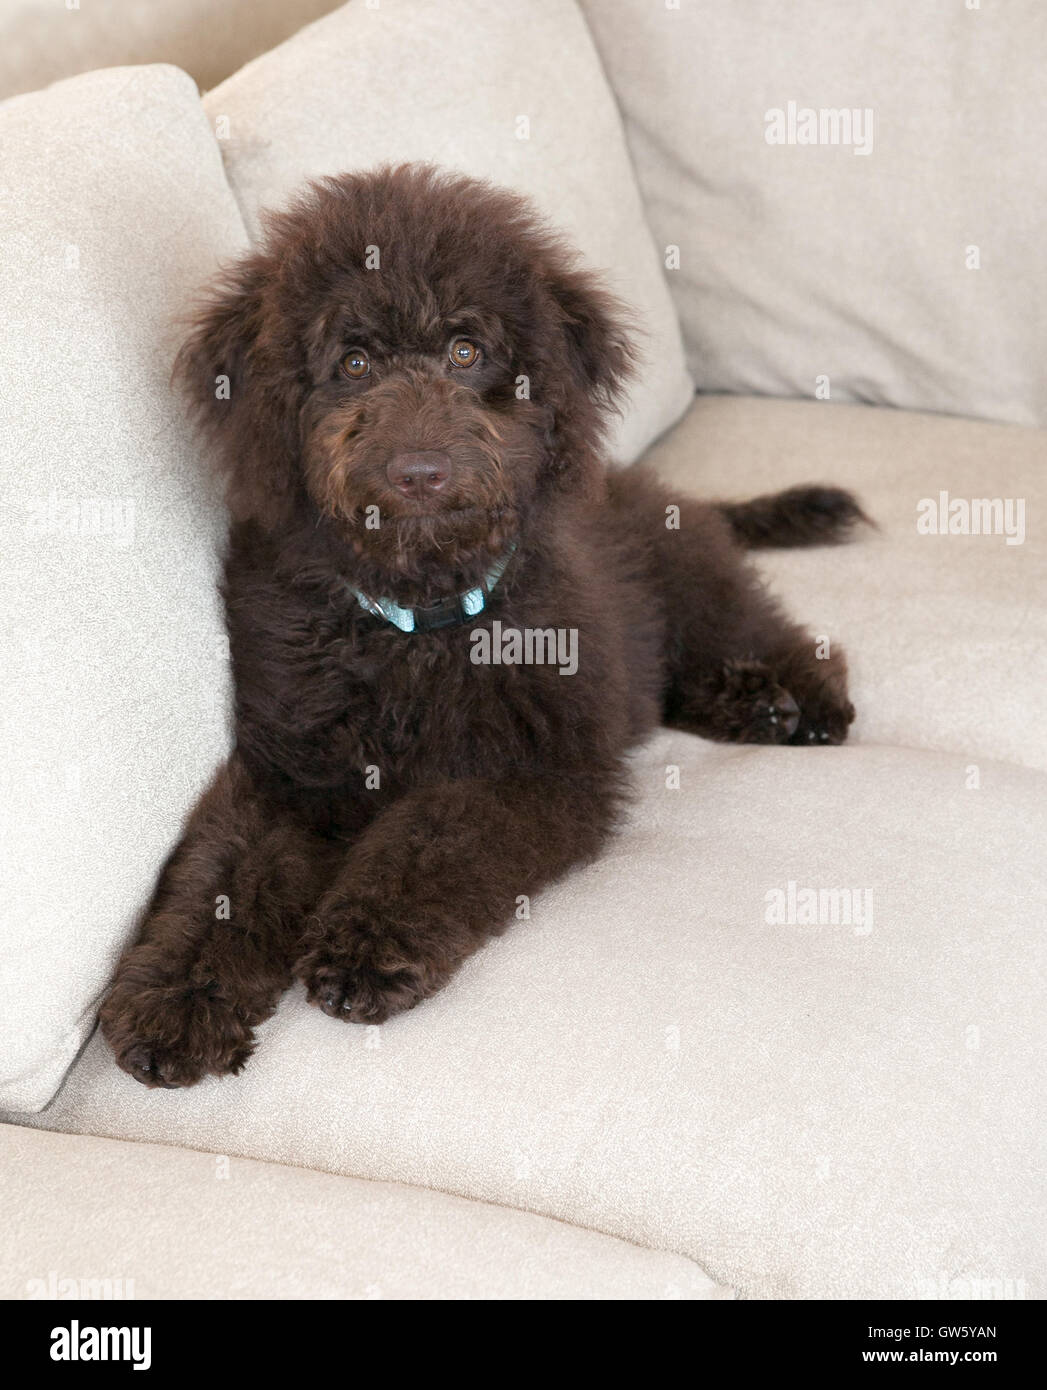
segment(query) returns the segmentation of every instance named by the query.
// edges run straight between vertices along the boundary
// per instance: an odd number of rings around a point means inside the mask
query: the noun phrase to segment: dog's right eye
[[[340,365],[343,373],[351,379],[361,379],[370,374],[370,363],[367,353],[360,349],[353,349],[343,357]]]

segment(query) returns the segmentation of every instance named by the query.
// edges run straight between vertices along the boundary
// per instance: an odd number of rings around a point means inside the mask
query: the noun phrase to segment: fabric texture
[[[525,15],[497,0],[398,0],[375,9],[353,3],[310,26],[209,93],[204,103],[218,133],[229,178],[253,236],[258,234],[262,210],[284,206],[308,178],[421,159],[526,193],[634,312],[644,361],[622,416],[612,433],[611,455],[630,461],[683,414],[694,392],[686,371],[678,323],[645,219],[617,111],[583,20],[573,0],[530,0]]]
[[[50,1109],[30,1122],[43,1127],[170,1143],[435,1188],[544,1214],[641,1244],[690,1256],[718,1283],[750,1298],[937,1297],[943,1281],[1020,1281],[1026,1297],[1043,1297],[1044,1283],[1042,932],[1046,891],[1044,775],[1002,763],[983,763],[979,788],[967,786],[965,756],[868,746],[810,750],[714,746],[687,735],[661,733],[636,760],[637,803],[630,824],[599,861],[533,901],[530,918],[481,951],[434,1000],[376,1029],[332,1021],[292,992],[261,1031],[260,1047],[242,1075],[180,1091],[146,1091],[119,1070],[96,1035]],[[804,920],[800,891],[836,893],[836,919]]]
[[[30,1111],[47,1103],[94,1023],[94,1006],[186,811],[225,749],[228,697],[226,642],[215,587],[223,512],[169,380],[180,314],[219,258],[241,248],[245,233],[193,82],[174,67],[98,71],[0,106],[3,182],[18,193],[0,204],[5,263],[0,371],[6,421],[0,442],[4,562],[0,575],[0,606],[5,616],[2,944],[0,955],[0,1099]]]
[[[1047,425],[1047,319],[1033,309],[1036,287],[1047,283],[1047,247],[1039,229],[1039,210],[1047,199],[1043,75],[1047,62],[1047,9],[1037,0],[970,6],[927,0],[792,0],[709,0],[672,6],[640,0],[583,0],[583,8],[620,104],[649,221],[661,252],[677,247],[678,267],[667,271],[694,376],[702,391],[814,398],[828,386],[832,400],[883,404],[1028,424]]]
[[[215,85],[250,59],[277,44],[302,25],[335,7],[337,0],[5,0],[0,15],[0,98],[27,92],[92,69],[121,65],[170,64],[186,69],[203,88]]]
[[[132,1144],[4,1126],[0,1128],[0,1164],[5,1172],[0,1207],[0,1298],[105,1297],[144,1299],[648,1299],[699,1300],[731,1297],[683,1256],[653,1251],[533,1215],[397,1184],[370,1183],[287,1167],[161,1146]]]

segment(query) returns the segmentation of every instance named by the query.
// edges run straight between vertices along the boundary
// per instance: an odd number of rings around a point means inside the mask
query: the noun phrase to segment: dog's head
[[[229,270],[200,312],[179,359],[179,370],[228,474],[232,514],[273,529],[310,510],[325,517],[357,554],[409,581],[428,570],[436,557],[452,564],[502,550],[535,500],[562,489],[591,494],[601,486],[598,453],[602,426],[630,370],[631,354],[620,306],[585,273],[521,198],[490,186],[420,165],[322,180],[288,211],[270,217],[263,246]]]

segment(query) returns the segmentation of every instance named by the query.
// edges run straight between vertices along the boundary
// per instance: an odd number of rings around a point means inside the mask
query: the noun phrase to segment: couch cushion
[[[1047,317],[1033,308],[1047,292],[1047,243],[1041,233],[1039,210],[1047,199],[1047,107],[1041,98],[1047,55],[1047,8],[1038,0],[982,5],[905,0],[803,0],[669,5],[645,0],[584,0],[585,11],[622,108],[647,213],[660,248],[678,247],[679,265],[668,277],[684,327],[690,365],[701,390],[814,398],[817,378],[827,377],[832,400],[880,403],[1030,424],[1047,424]],[[856,144],[800,144],[803,111],[871,111],[872,153],[855,154]],[[796,143],[767,143],[779,111],[789,140],[789,104]]]
[[[0,1206],[0,1297],[7,1299],[107,1296],[136,1299],[718,1299],[730,1296],[685,1257],[651,1250],[537,1216],[409,1186],[366,1182],[282,1166],[162,1146],[130,1144],[0,1125],[0,1163],[4,1176]]]
[[[195,88],[176,68],[103,70],[0,105],[4,176],[13,194],[0,202],[5,268],[0,295],[5,330],[0,347],[0,377],[7,400],[0,449],[5,521],[0,603],[5,618],[2,939],[0,955],[0,1096],[5,1104],[31,1109],[46,1104],[94,1023],[94,1007],[185,811],[226,746],[227,664],[214,582],[223,515],[169,382],[178,314],[221,255],[236,253],[246,236]]]
[[[220,135],[226,168],[250,229],[257,233],[261,210],[285,204],[306,179],[393,162],[429,160],[527,193],[631,307],[647,335],[640,343],[647,359],[613,439],[613,455],[630,460],[683,413],[694,391],[684,365],[678,324],[643,213],[616,108],[583,20],[573,0],[530,0],[525,17],[499,0],[399,0],[394,6],[347,5],[252,63],[208,95],[204,103]]]
[[[182,1091],[146,1091],[118,1069],[97,1036],[38,1125],[170,1143],[433,1187],[535,1211],[695,1259],[716,1281],[749,1297],[915,1297],[965,1279],[1023,1281],[1028,1298],[1047,1293],[1042,1240],[1044,1197],[1042,924],[1047,893],[1045,776],[1001,763],[983,765],[979,789],[965,786],[965,756],[859,746],[828,749],[725,747],[663,732],[637,758],[638,805],[632,822],[600,861],[534,901],[530,918],[473,958],[447,989],[423,1006],[375,1030],[338,1023],[291,995],[262,1031],[260,1048],[241,1076]],[[824,891],[814,923],[807,921],[808,890]]]
[[[853,487],[881,529],[861,529],[849,547],[760,553],[759,566],[793,613],[815,631],[842,643],[848,654],[858,713],[854,736],[863,741],[943,749],[966,756],[969,762],[1000,758],[1047,770],[1047,721],[1041,717],[1047,685],[1047,541],[1040,520],[1047,512],[1047,432],[857,406],[700,397],[682,424],[651,453],[649,462],[683,493],[742,498],[812,480]],[[1009,544],[1006,534],[940,534],[941,492],[947,493],[946,516],[956,503],[987,497],[1009,503],[1012,522],[1024,516],[1021,544]]]
[[[333,8],[338,0],[84,0],[74,6],[64,0],[6,0],[0,18],[0,98],[32,90],[91,69],[126,64],[168,63],[187,69],[202,87],[213,86],[249,59],[282,41],[299,27]]]

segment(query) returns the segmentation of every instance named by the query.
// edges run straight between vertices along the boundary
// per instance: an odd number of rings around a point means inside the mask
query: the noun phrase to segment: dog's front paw
[[[296,965],[296,974],[306,987],[310,1001],[331,1017],[362,1024],[380,1024],[395,1015],[413,1007],[438,988],[442,981],[429,964],[393,937],[361,928],[357,931],[342,931],[319,941],[306,952]]]
[[[192,1085],[207,1075],[237,1074],[253,1051],[253,1031],[240,1011],[217,993],[217,985],[201,988],[151,981],[133,968],[120,974],[99,1012],[101,1031],[111,1047],[119,1067],[148,1088],[173,1089]]]

